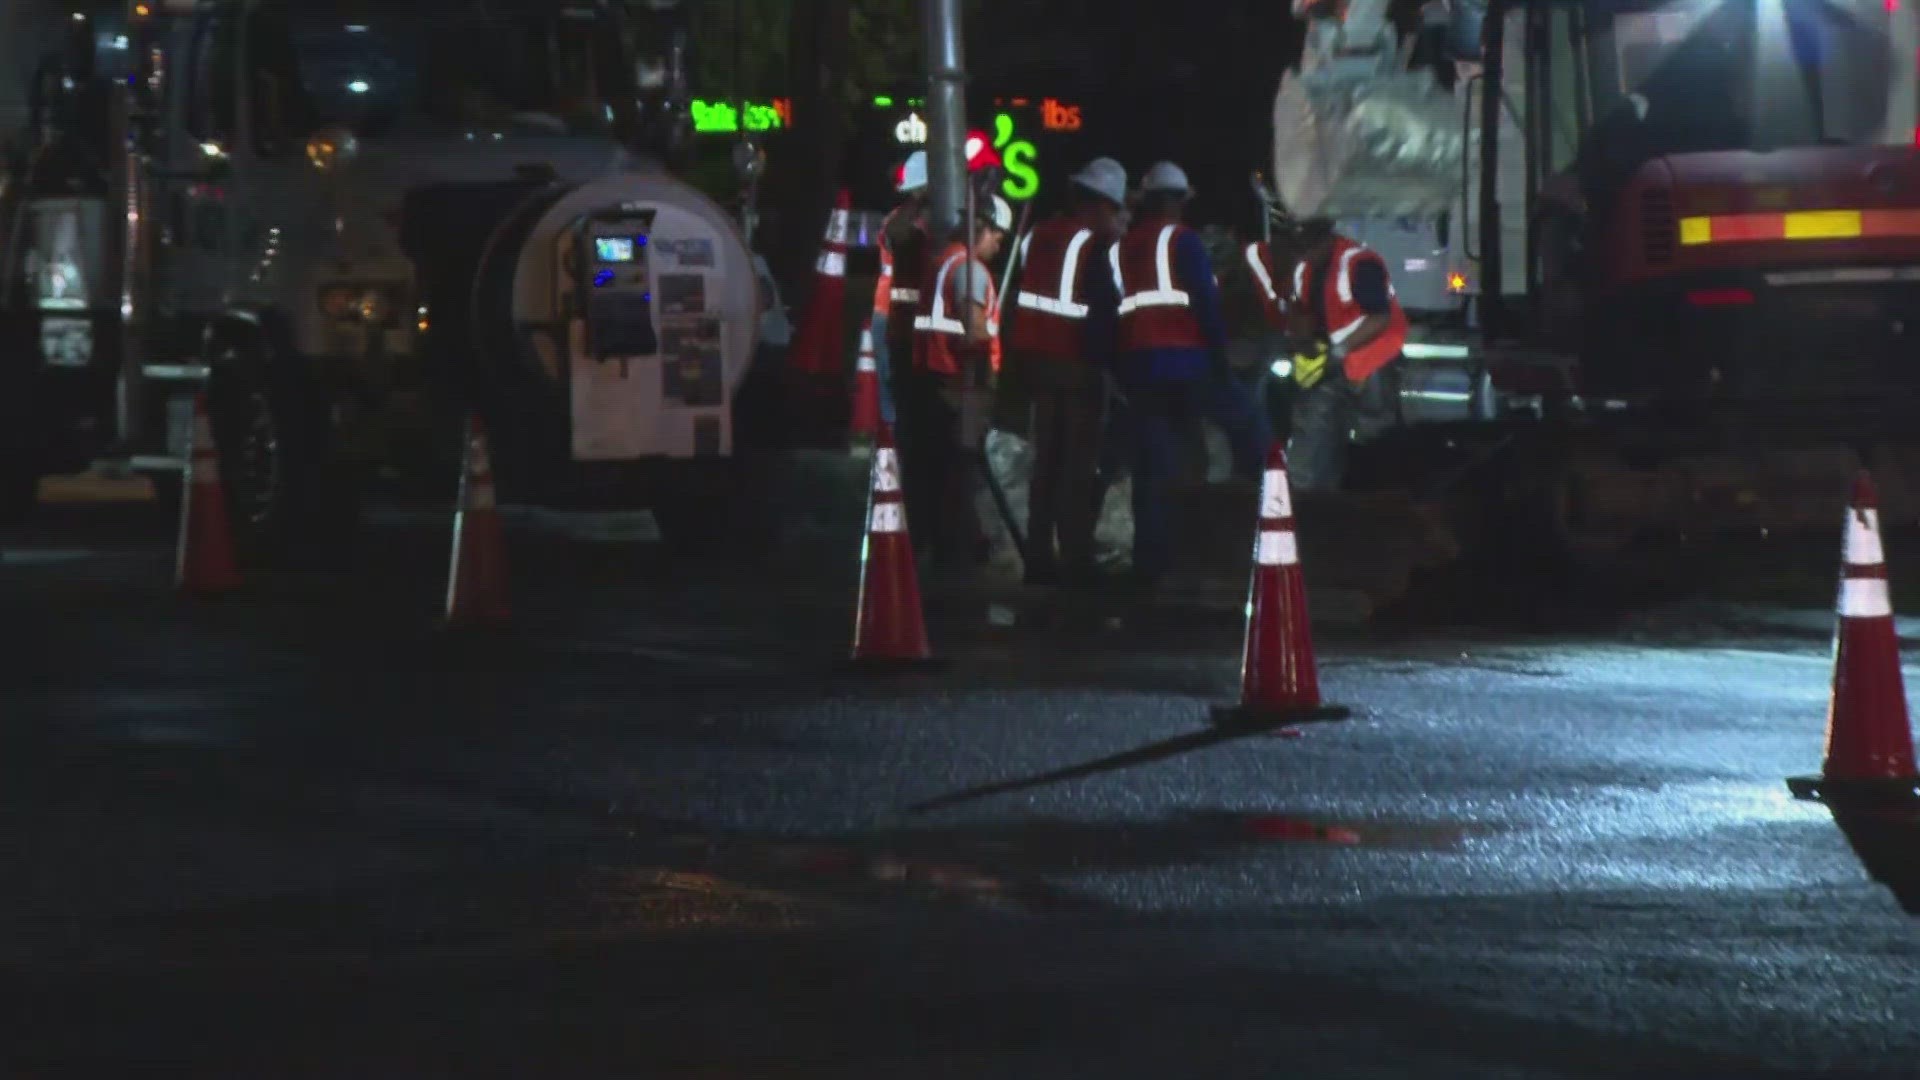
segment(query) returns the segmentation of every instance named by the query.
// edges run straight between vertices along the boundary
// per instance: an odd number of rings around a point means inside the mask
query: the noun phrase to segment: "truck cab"
[[[32,361],[25,396],[47,423],[85,431],[33,468],[48,472],[110,457],[165,475],[185,465],[193,394],[207,392],[242,550],[268,560],[349,515],[352,497],[382,480],[425,491],[450,486],[466,414],[487,420],[505,496],[546,500],[589,488],[631,490],[631,466],[730,454],[730,400],[752,353],[758,310],[750,253],[727,213],[664,169],[686,119],[669,68],[653,62],[625,8],[603,0],[400,5],[369,0],[157,0],[130,4],[124,19],[132,70],[114,71],[101,168],[42,157],[17,180],[8,210],[19,236],[6,258],[21,283],[7,312]]]

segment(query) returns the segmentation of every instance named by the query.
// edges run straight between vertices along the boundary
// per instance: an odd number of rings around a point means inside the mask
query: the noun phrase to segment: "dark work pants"
[[[1104,373],[1087,363],[1042,357],[1017,358],[1032,394],[1033,463],[1029,489],[1028,551],[1024,553],[1029,581],[1043,581],[1062,568],[1070,581],[1083,582],[1090,578],[1094,565],[1094,532],[1097,519],[1096,478],[1102,446],[1108,393]]]
[[[1178,470],[1183,427],[1198,415],[1211,419],[1223,429],[1233,453],[1234,472],[1243,479],[1258,479],[1262,474],[1271,439],[1270,427],[1245,386],[1224,373],[1182,382],[1170,382],[1126,389],[1133,454],[1134,571],[1140,579],[1150,582],[1172,567],[1174,554],[1174,510],[1171,492]]]
[[[963,567],[976,565],[984,556],[988,540],[978,514],[976,498],[980,485],[978,442],[968,442],[969,431],[963,421],[962,394],[953,382],[916,371],[903,383],[904,394],[900,403],[905,414],[903,458],[909,530],[917,550],[931,553],[938,564]]]

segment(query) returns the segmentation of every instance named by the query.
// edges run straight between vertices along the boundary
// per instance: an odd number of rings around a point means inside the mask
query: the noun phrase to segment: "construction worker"
[[[918,470],[907,489],[912,532],[935,566],[973,568],[989,558],[989,542],[976,510],[978,451],[985,433],[987,382],[1001,361],[996,290],[988,264],[999,252],[1014,223],[1010,205],[996,194],[982,199],[973,221],[965,223],[940,254],[922,287],[921,312],[915,319],[916,367],[915,415],[908,420],[919,452]]]
[[[1111,158],[1098,158],[1070,179],[1070,209],[1040,225],[1021,242],[1021,284],[1014,301],[1018,312],[1007,342],[1010,364],[1017,366],[1032,394],[1033,469],[1030,480],[1027,549],[1023,554],[1028,585],[1092,585],[1094,570],[1093,538],[1098,508],[1093,503],[1109,390],[1107,383],[1115,340],[1118,298],[1106,251],[1118,240],[1128,183],[1124,168]]]
[[[1329,222],[1319,218],[1296,227],[1299,258],[1293,271],[1292,295],[1298,314],[1310,328],[1311,347],[1293,358],[1293,375],[1299,389],[1294,399],[1288,460],[1290,482],[1297,492],[1337,491],[1342,481],[1353,424],[1361,409],[1391,406],[1381,399],[1389,390],[1381,373],[1400,353],[1407,335],[1407,320],[1396,298],[1384,260],[1371,250],[1335,232]]]
[[[870,320],[880,389],[880,412],[887,424],[897,426],[894,357],[900,357],[902,367],[910,367],[913,344],[913,318],[919,298],[919,281],[924,272],[925,244],[925,200],[928,183],[925,151],[915,151],[898,170],[894,188],[904,198],[884,219],[878,234],[879,271]]]
[[[1226,324],[1216,279],[1200,236],[1180,222],[1192,191],[1183,170],[1170,162],[1155,164],[1143,178],[1137,212],[1111,260],[1120,292],[1116,377],[1128,400],[1132,456],[1135,588],[1148,593],[1173,562],[1173,516],[1170,488],[1177,470],[1181,428],[1202,416],[1222,427],[1232,448],[1236,473],[1251,480],[1259,477],[1270,438],[1265,418],[1255,407],[1249,391],[1235,380],[1228,365]]]
[[[1284,240],[1279,246],[1273,241],[1255,241],[1244,244],[1243,259],[1251,275],[1262,312],[1270,329],[1284,332],[1293,328],[1292,307],[1292,286],[1288,275],[1296,260],[1288,257],[1284,249]]]

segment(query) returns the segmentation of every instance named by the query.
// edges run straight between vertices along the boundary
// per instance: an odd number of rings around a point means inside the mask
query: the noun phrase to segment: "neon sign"
[[[710,102],[695,98],[691,103],[691,113],[695,132],[701,134],[733,133],[742,130],[742,116],[744,112],[744,131],[759,132],[791,127],[791,99],[777,98],[767,103],[746,102],[741,109],[728,102]]]
[[[1071,132],[1080,130],[1082,123],[1080,105],[1067,106],[1052,98],[1045,98],[1042,103],[1042,121],[1046,131]]]
[[[1014,120],[1006,112],[995,116],[994,148],[1000,151],[1006,176],[1002,184],[1002,194],[1011,201],[1023,201],[1034,198],[1040,187],[1039,175],[1035,163],[1038,148],[1028,139],[1015,139]]]
[[[1038,148],[1031,139],[1020,137],[1013,114],[1003,111],[995,114],[992,139],[977,131],[969,133],[964,153],[971,171],[990,165],[1000,165],[1006,173],[1000,192],[1012,202],[1034,199],[1040,188],[1040,177],[1037,166]],[[1080,106],[1063,104],[1056,99],[1048,98],[1040,101],[1038,111],[1042,128],[1049,133],[1068,133],[1080,131],[1083,122]],[[892,137],[901,145],[924,145],[928,139],[928,124],[916,110],[894,124]],[[1028,105],[1028,99],[1014,99],[1015,107]]]

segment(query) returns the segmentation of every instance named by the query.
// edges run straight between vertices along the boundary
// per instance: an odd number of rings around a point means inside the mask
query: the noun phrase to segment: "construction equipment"
[[[1307,52],[1275,97],[1275,200],[1294,216],[1321,216],[1384,256],[1415,329],[1396,373],[1398,408],[1368,419],[1358,434],[1393,485],[1428,506],[1441,499],[1531,512],[1540,542],[1602,557],[1639,535],[1829,526],[1854,469],[1874,465],[1890,522],[1920,516],[1920,435],[1913,426],[1920,376],[1910,357],[1920,320],[1920,172],[1914,157],[1920,17],[1909,4],[1777,0],[1434,0],[1421,28],[1403,36],[1388,21],[1385,0],[1295,4],[1309,24]],[[1436,445],[1451,450],[1444,468],[1429,466]]]
[[[107,461],[174,477],[188,458],[193,393],[209,392],[242,556],[273,563],[352,520],[354,497],[377,482],[442,495],[453,487],[467,415],[484,417],[504,499],[573,505],[607,502],[653,506],[664,530],[714,534],[733,443],[732,399],[754,352],[759,310],[751,254],[726,211],[666,170],[687,132],[684,39],[671,2],[484,0],[397,4],[364,0],[140,0],[74,19],[105,45],[96,55],[48,58],[27,141],[0,199],[1,459],[14,474],[38,476]]]

